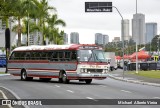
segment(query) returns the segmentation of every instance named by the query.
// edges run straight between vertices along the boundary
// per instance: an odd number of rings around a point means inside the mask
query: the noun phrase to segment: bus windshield
[[[95,62],[107,62],[104,56],[104,52],[101,50],[79,50],[78,53],[78,59],[79,61],[90,62],[90,61]]]

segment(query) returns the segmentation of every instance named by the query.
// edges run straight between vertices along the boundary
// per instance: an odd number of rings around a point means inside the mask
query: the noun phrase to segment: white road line
[[[129,93],[133,93],[132,92],[124,90],[120,90],[123,92]]]
[[[3,96],[2,101],[4,97],[4,99],[8,99],[4,93],[0,90],[1,95],[2,93],[2,98]],[[6,105],[10,108],[13,108],[10,104]]]
[[[74,93],[74,91],[69,90],[65,90],[71,93]]]
[[[60,87],[61,86],[55,85],[56,87]]]
[[[98,85],[102,87],[108,87],[103,85],[102,85]]]
[[[160,99],[160,97],[152,97],[155,99]]]
[[[86,97],[86,98],[94,101],[99,101],[95,99],[90,97]]]

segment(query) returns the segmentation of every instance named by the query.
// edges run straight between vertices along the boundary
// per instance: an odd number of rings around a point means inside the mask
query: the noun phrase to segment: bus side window
[[[66,51],[64,57],[65,61],[70,61],[71,57],[71,52],[67,51],[67,53]]]
[[[54,51],[51,58],[51,61],[58,61],[58,52],[56,51]]]
[[[10,57],[9,59],[12,60],[16,59],[15,58],[15,53],[13,52]]]
[[[30,52],[26,52],[25,58],[26,60],[30,60]]]
[[[64,56],[63,52],[58,52],[58,61],[64,61]]]
[[[47,52],[45,51],[46,52],[42,52],[40,59],[43,60],[47,60],[48,59],[47,56]]]
[[[72,51],[71,59],[72,61],[76,61],[77,59],[76,60],[77,56],[77,55],[75,51]]]

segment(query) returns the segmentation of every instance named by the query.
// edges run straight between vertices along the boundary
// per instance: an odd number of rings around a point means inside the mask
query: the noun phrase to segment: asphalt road
[[[35,77],[33,81],[21,81],[19,77],[9,75],[7,76],[0,76],[0,86],[6,87],[7,88],[13,91],[19,98],[24,99],[88,99],[93,101],[94,102],[99,101],[96,99],[160,99],[160,87],[156,87],[144,85],[136,84],[125,82],[120,81],[108,78],[109,79],[101,80],[93,80],[93,82],[89,85],[88,85],[83,82],[75,81],[74,80],[69,83],[71,84],[64,84],[58,83],[58,79],[53,79],[49,82],[43,82],[36,78]],[[30,106],[28,107],[35,108],[39,107],[42,108],[61,108],[65,107],[66,108],[98,108],[129,108],[159,108],[160,106],[156,105],[131,105],[133,106],[127,105],[57,105],[49,106],[51,105],[47,106]],[[78,100],[76,101],[80,101],[82,100]]]

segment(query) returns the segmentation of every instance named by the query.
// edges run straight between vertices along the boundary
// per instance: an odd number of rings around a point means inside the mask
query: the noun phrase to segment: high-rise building
[[[65,32],[63,38],[64,44],[68,44],[68,34],[66,33]]]
[[[105,46],[109,41],[109,36],[107,35],[103,35],[103,45]]]
[[[42,45],[43,44],[42,39],[42,33],[37,31],[34,32],[29,34],[29,45]],[[37,24],[38,22],[37,18],[35,21],[35,19],[31,19],[30,22],[33,22]]]
[[[115,38],[111,41],[114,42],[119,42],[120,41],[120,37],[113,37]]]
[[[73,44],[79,44],[79,33],[75,32],[71,32],[70,35],[70,43]]]
[[[140,44],[145,44],[145,15],[143,14],[137,13],[139,14],[135,14],[133,15],[132,24],[132,37],[135,42],[137,42],[138,46]]]
[[[95,36],[95,44],[102,45],[103,45],[103,39],[104,41],[102,33],[96,33]]]
[[[101,33],[96,33],[95,36],[95,44],[101,45],[104,46],[109,42],[109,36],[104,34],[104,35]]]
[[[124,40],[130,41],[128,40],[130,40],[129,31],[129,20],[128,19],[124,19],[121,24],[122,24],[123,24],[123,27],[121,27],[121,32],[123,28],[123,34],[121,34],[121,37],[124,36]],[[122,26],[122,25],[121,25],[121,26]]]
[[[146,23],[146,43],[147,43],[151,42],[153,38],[157,35],[157,23]]]

